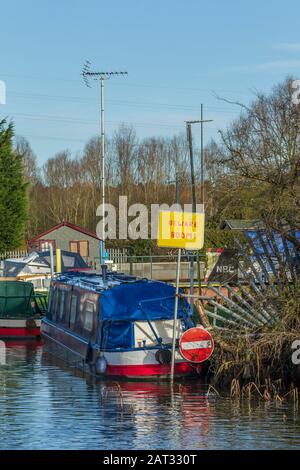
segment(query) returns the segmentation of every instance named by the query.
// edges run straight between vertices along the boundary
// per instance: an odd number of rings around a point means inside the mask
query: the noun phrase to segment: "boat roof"
[[[101,318],[103,321],[124,322],[166,320],[174,318],[175,287],[169,284],[159,281],[127,275],[123,273],[108,272],[104,282],[102,274],[88,272],[69,272],[55,277],[55,281],[69,285],[76,286],[95,293],[99,293]],[[186,299],[181,299],[178,306],[178,318],[181,319],[191,315],[191,310]],[[117,328],[116,332],[118,339],[122,329]]]
[[[3,275],[6,277],[15,277],[21,274],[45,274],[50,273],[50,250],[47,251],[30,253],[27,257],[13,259],[8,259],[4,261]],[[83,259],[79,253],[75,253],[63,250],[61,250],[62,271],[67,271],[73,269],[89,269],[88,265]],[[55,252],[53,257],[54,263],[54,268],[56,265],[56,256]]]
[[[55,276],[54,281],[66,284],[74,285],[88,290],[97,292],[109,289],[116,286],[123,284],[142,282],[149,282],[149,280],[145,278],[141,278],[134,276],[129,275],[119,272],[107,272],[105,281],[103,281],[103,276],[98,272],[88,272],[81,271],[77,272],[69,272],[61,274]]]

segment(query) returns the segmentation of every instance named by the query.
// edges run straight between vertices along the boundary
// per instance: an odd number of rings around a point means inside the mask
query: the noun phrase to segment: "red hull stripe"
[[[171,365],[151,364],[143,364],[141,365],[108,365],[106,373],[107,375],[124,376],[130,377],[147,376],[151,376],[170,375]],[[187,362],[181,362],[179,363],[175,363],[174,374],[183,375],[187,375],[196,370]]]
[[[40,328],[36,328],[32,330],[26,329],[28,328],[6,327],[0,327],[0,338],[15,337],[35,337],[40,336]]]

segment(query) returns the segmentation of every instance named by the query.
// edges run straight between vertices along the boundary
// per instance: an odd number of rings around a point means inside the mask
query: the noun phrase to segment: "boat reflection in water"
[[[93,409],[93,429],[101,429],[100,434],[94,434],[95,439],[105,443],[113,449],[174,448],[190,448],[193,442],[192,448],[207,448],[209,444],[209,436],[214,409],[212,400],[207,398],[207,387],[197,378],[174,383],[173,388],[168,381],[155,380],[151,381],[143,380],[138,381],[114,380],[107,378],[100,380],[85,374],[76,367],[71,367],[64,361],[44,351],[42,357],[42,364],[48,367],[48,373],[49,381],[56,380],[56,386],[51,388],[53,401],[59,401],[61,396],[70,393],[70,407],[72,403],[75,414],[83,414],[85,406],[90,407],[97,402],[97,407]],[[90,401],[84,404],[72,383],[74,379],[79,377],[82,384],[86,384],[87,393]],[[70,376],[68,381],[57,381],[55,365]],[[69,407],[66,402],[63,407]]]
[[[191,442],[198,442],[199,446],[203,448],[207,447],[206,438],[211,428],[211,420],[213,412],[208,399],[205,386],[197,381],[189,379],[187,383],[177,383],[172,387],[166,382],[149,383],[141,382],[121,382],[102,385],[102,413],[105,413],[106,407],[111,398],[111,407],[118,401],[120,410],[131,414],[131,418],[135,425],[135,443],[136,447],[142,448],[145,432],[159,435],[165,432],[173,432],[172,440],[176,440],[177,448],[189,448]]]
[[[106,378],[96,379],[89,375],[85,376],[77,368],[68,366],[65,362],[45,352],[39,343],[26,342],[16,344],[8,343],[6,350],[6,365],[0,367],[0,449],[161,449],[265,449],[300,448],[300,431],[299,412],[289,403],[277,404],[249,401],[236,402],[224,397],[215,398],[206,394],[207,388],[197,379],[186,378],[171,388],[169,381],[129,381]]]
[[[42,343],[41,339],[27,339],[23,340],[19,339],[3,339],[0,343],[0,366],[17,366],[19,362],[22,363],[32,358],[36,358],[37,354],[41,353],[42,349]]]

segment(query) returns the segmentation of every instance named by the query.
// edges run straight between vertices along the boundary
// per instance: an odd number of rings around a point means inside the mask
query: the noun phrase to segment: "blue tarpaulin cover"
[[[102,293],[100,300],[100,320],[125,321],[141,321],[146,319],[143,310],[150,320],[172,319],[174,315],[175,287],[158,281],[141,281],[130,284],[121,284]],[[187,315],[187,311],[189,308],[188,302],[184,301],[185,311],[183,307],[183,302],[180,301],[178,307],[178,318],[182,318]],[[143,306],[141,310],[139,303]]]
[[[126,283],[107,290],[100,295],[100,322],[103,321],[102,338],[101,342],[104,349],[126,348],[130,348],[134,346],[133,329],[133,321],[148,321],[173,319],[174,315],[175,289],[173,286],[157,281],[151,281],[141,281],[130,284]],[[180,299],[178,306],[178,318],[183,319],[191,316],[191,311],[189,305],[185,299]],[[191,327],[192,322],[189,319]]]
[[[256,252],[263,255],[265,254],[264,248],[260,238],[262,238],[265,245],[267,251],[270,256],[275,256],[274,249],[271,242],[268,237],[268,234],[264,230],[260,230],[260,232],[253,230],[254,231],[245,231],[246,236],[250,238],[253,242]],[[285,254],[284,244],[281,236],[279,233],[273,232],[273,239],[279,253],[281,254]],[[296,248],[294,244],[287,240],[286,241],[286,245],[292,257],[295,253]],[[293,233],[296,239],[300,241],[300,231],[298,230]]]
[[[288,240],[284,241],[282,236],[278,233],[273,231],[271,239],[267,232],[263,230],[258,231],[254,230],[245,231],[245,233],[248,238],[252,240],[254,248],[254,252],[250,259],[255,263],[259,257],[268,273],[273,273],[274,270],[270,263],[270,258],[272,259],[275,270],[279,273],[279,261],[277,254],[278,253],[281,259],[284,260],[289,257],[291,265],[296,266],[299,259],[299,254],[295,245]],[[300,241],[300,231],[298,230],[293,232],[293,236]]]

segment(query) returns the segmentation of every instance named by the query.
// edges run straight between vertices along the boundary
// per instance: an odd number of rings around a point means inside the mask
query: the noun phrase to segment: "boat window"
[[[71,327],[75,324],[77,311],[77,296],[73,294],[72,297],[71,302],[70,319],[70,325]]]
[[[69,289],[65,291],[65,298],[64,309],[63,320],[63,324],[67,327],[69,327],[70,322],[69,318],[70,316],[70,312],[71,294],[71,290]]]
[[[94,302],[88,301],[86,301],[85,307],[84,318],[83,327],[85,331],[91,332],[93,329],[94,310]]]
[[[51,304],[51,317],[53,321],[56,321],[57,312],[58,298],[59,292],[56,286],[52,292],[53,296]]]
[[[65,291],[61,291],[60,294],[59,313],[58,311],[59,317],[59,321],[62,321],[64,315],[65,303]]]
[[[53,300],[53,292],[52,288],[49,292],[48,301],[47,314],[47,318],[51,319],[52,312],[51,312]]]

